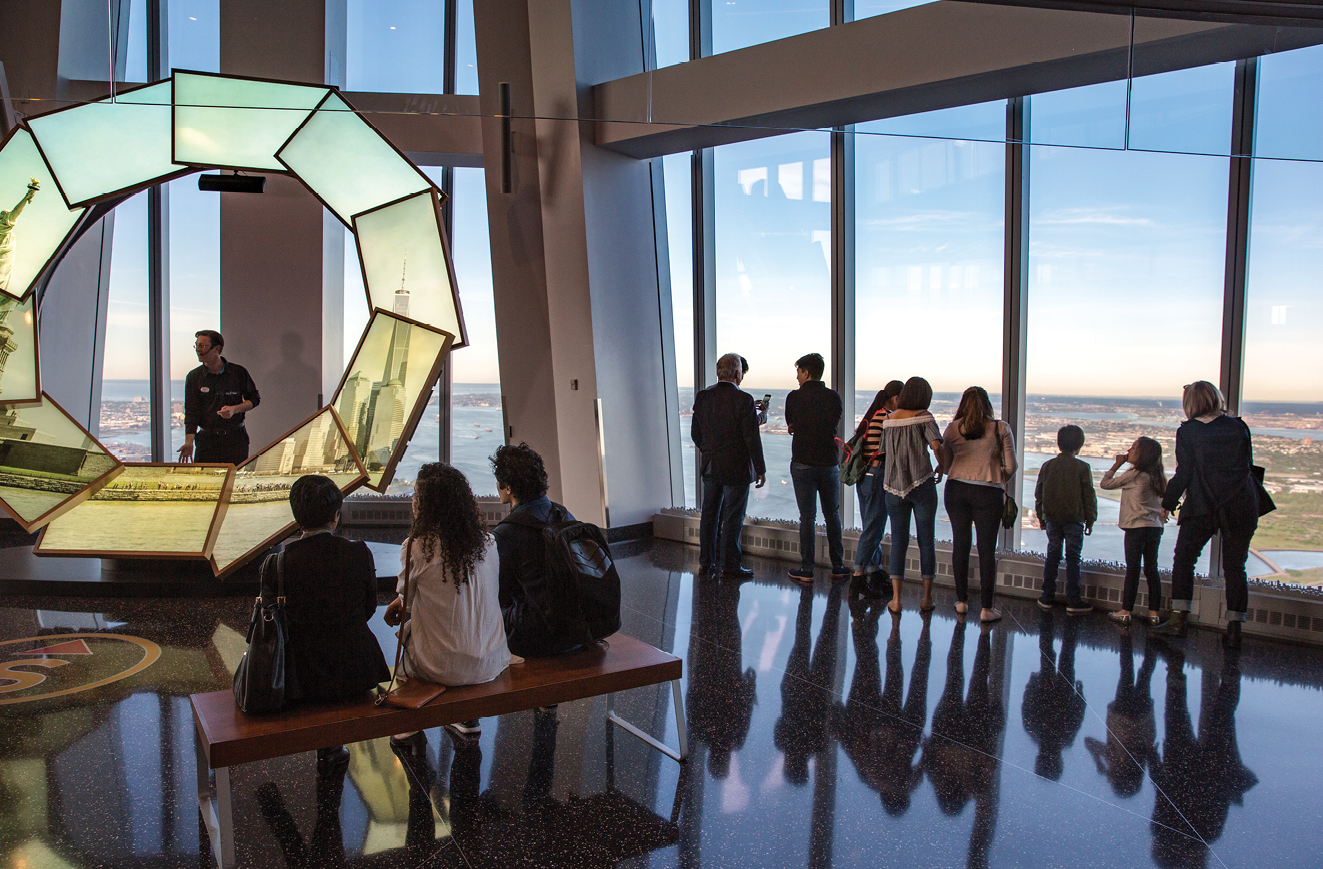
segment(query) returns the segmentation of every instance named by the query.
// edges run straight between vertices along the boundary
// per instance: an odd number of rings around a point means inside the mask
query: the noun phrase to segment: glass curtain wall
[[[196,177],[190,176],[169,183],[170,368],[172,407],[170,459],[183,443],[183,383],[187,372],[198,365],[193,347],[195,331],[220,328],[220,244],[220,194],[199,191]],[[168,61],[171,68],[219,72],[219,0],[170,0],[167,12]]]
[[[772,401],[762,439],[768,472],[767,486],[750,491],[749,516],[797,520],[799,516],[790,477],[790,438],[784,422],[784,396],[796,386],[794,361],[808,352],[818,352],[831,365],[830,213],[831,197],[830,133],[803,132],[718,147],[714,154],[718,353],[734,352],[745,356],[750,367],[742,388],[759,398],[769,394]]]
[[[123,461],[149,461],[151,452],[150,419],[149,359],[147,193],[142,192],[124,201],[115,209],[104,353],[99,438],[108,449]]]
[[[1262,518],[1254,539],[1255,554],[1265,563],[1268,579],[1323,586],[1323,370],[1319,367],[1318,330],[1323,321],[1318,284],[1323,264],[1323,164],[1260,158],[1254,165],[1247,300],[1242,413],[1254,435],[1254,461],[1266,468],[1266,483],[1279,509]],[[1260,58],[1256,153],[1262,157],[1323,158],[1323,48],[1312,48]]]
[[[726,0],[712,4],[712,32],[713,52],[717,54],[828,27],[830,23],[829,2],[806,3],[802,0]]]
[[[1043,552],[1046,542],[1031,509],[1038,467],[1057,454],[1056,439],[1060,426],[1078,424],[1087,435],[1081,457],[1094,467],[1095,481],[1141,434],[1160,441],[1169,475],[1174,466],[1174,434],[1179,421],[1182,385],[1198,379],[1217,380],[1221,355],[1221,327],[1229,162],[1225,157],[1061,147],[1033,146],[1030,161],[1030,239],[1025,431],[1024,548]],[[1173,111],[1168,122],[1185,127],[1183,140],[1207,145],[1212,152],[1220,137],[1230,146],[1231,79],[1215,67],[1206,88],[1191,90],[1189,75],[1138,81],[1152,97],[1147,115],[1136,102],[1134,135],[1147,117],[1146,134],[1158,140],[1168,134],[1160,117],[1165,88],[1167,108],[1194,107],[1202,112]],[[1099,490],[1099,519],[1083,553],[1087,559],[1124,562],[1117,492]],[[1070,111],[1070,91],[1055,95],[1048,122],[1087,130],[1099,91],[1083,87],[1076,111]],[[1169,568],[1176,537],[1174,530],[1164,535],[1160,562]],[[1038,96],[1031,101],[1032,124],[1039,124]],[[1203,141],[1187,127],[1202,121]]]
[[[452,354],[451,445],[451,462],[467,476],[477,496],[496,496],[496,484],[488,459],[504,441],[491,257],[484,169],[456,168],[454,172],[454,227],[452,245],[457,282],[462,296],[464,317],[471,345]],[[434,425],[437,416],[428,412]]]
[[[695,380],[694,373],[693,239],[692,206],[692,156],[687,153],[666,155],[663,159],[664,188],[675,348],[675,367],[678,391],[685,499],[681,506],[697,507],[696,474],[697,451],[690,437]]]
[[[999,408],[1001,382],[1005,160],[1005,103],[997,102],[859,125],[856,129],[856,300],[855,405],[846,427],[854,427],[887,381],[918,375],[929,380],[935,392],[932,410],[941,427],[950,422],[962,391],[973,384],[985,387]],[[938,509],[938,536],[949,539],[945,510]]]
[[[436,0],[347,0],[346,84],[349,90],[381,92],[443,93],[444,88],[445,4]]]

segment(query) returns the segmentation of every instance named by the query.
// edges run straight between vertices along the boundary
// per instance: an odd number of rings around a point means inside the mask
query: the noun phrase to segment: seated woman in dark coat
[[[342,496],[335,482],[324,476],[308,475],[296,480],[290,491],[290,506],[302,533],[285,544],[283,555],[284,592],[289,629],[287,648],[288,696],[292,702],[332,702],[356,699],[391,676],[379,643],[366,623],[376,611],[377,585],[373,556],[365,543],[335,536]],[[268,558],[262,567],[262,595],[273,600],[277,587],[277,558]],[[348,753],[342,748],[319,750],[319,768],[348,761]]]

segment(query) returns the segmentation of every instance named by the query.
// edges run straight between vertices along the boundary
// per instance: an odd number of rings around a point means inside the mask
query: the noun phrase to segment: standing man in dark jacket
[[[562,608],[550,598],[544,540],[539,528],[507,521],[498,524],[494,531],[500,564],[498,598],[502,611],[510,652],[523,657],[549,657],[577,648],[580,642],[564,642],[555,635],[560,621],[555,614]],[[499,447],[491,460],[501,502],[512,506],[511,514],[525,514],[543,524],[575,520],[567,509],[547,498],[548,478],[541,456],[525,443]]]
[[[821,354],[809,353],[796,361],[796,376],[800,388],[786,395],[785,418],[792,437],[791,474],[800,514],[800,543],[801,567],[788,571],[791,578],[801,582],[813,583],[816,546],[816,501],[821,500],[828,541],[833,580],[844,578],[849,574],[845,566],[840,513],[840,489],[837,436],[844,405],[840,395],[826,386],[822,379],[826,364]]]
[[[757,422],[758,404],[751,395],[738,388],[743,378],[742,357],[733,353],[723,355],[717,362],[718,383],[696,393],[691,427],[691,438],[699,450],[699,465],[703,483],[700,529],[700,575],[720,569],[724,577],[751,578],[753,571],[742,566],[740,538],[747,503],[749,483],[755,481],[759,489],[765,484],[765,464]]]
[[[245,414],[260,404],[260,395],[247,369],[220,356],[225,342],[220,333],[213,330],[204,330],[196,333],[195,351],[201,365],[188,373],[185,382],[185,441],[179,452],[180,462],[228,462],[239,466],[248,458],[249,438],[244,424]]]

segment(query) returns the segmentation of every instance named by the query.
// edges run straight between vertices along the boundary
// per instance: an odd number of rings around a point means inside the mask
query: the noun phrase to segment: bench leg
[[[231,794],[229,768],[219,768],[214,771],[215,793],[213,798],[212,791],[211,772],[202,742],[195,733],[195,745],[197,765],[197,780],[199,812],[210,842],[214,859],[219,869],[233,869],[236,865],[234,847]]]
[[[671,682],[673,697],[673,707],[676,719],[679,747],[678,751],[671,748],[617,715],[614,710],[614,694],[607,694],[607,716],[609,721],[625,730],[672,759],[682,763],[688,758],[688,744],[683,699],[679,679]]]

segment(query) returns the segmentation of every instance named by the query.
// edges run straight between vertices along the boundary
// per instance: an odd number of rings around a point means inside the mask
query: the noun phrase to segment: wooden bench
[[[199,807],[217,864],[223,869],[235,867],[230,770],[232,766],[485,717],[492,717],[606,694],[608,719],[673,759],[683,762],[689,753],[680,681],[682,660],[631,637],[617,633],[601,644],[553,658],[531,660],[512,666],[492,682],[449,689],[428,706],[416,710],[374,705],[371,700],[339,705],[301,706],[275,715],[249,716],[238,710],[230,690],[190,695],[195,725]],[[614,713],[614,692],[671,682],[679,749],[672,749]]]

